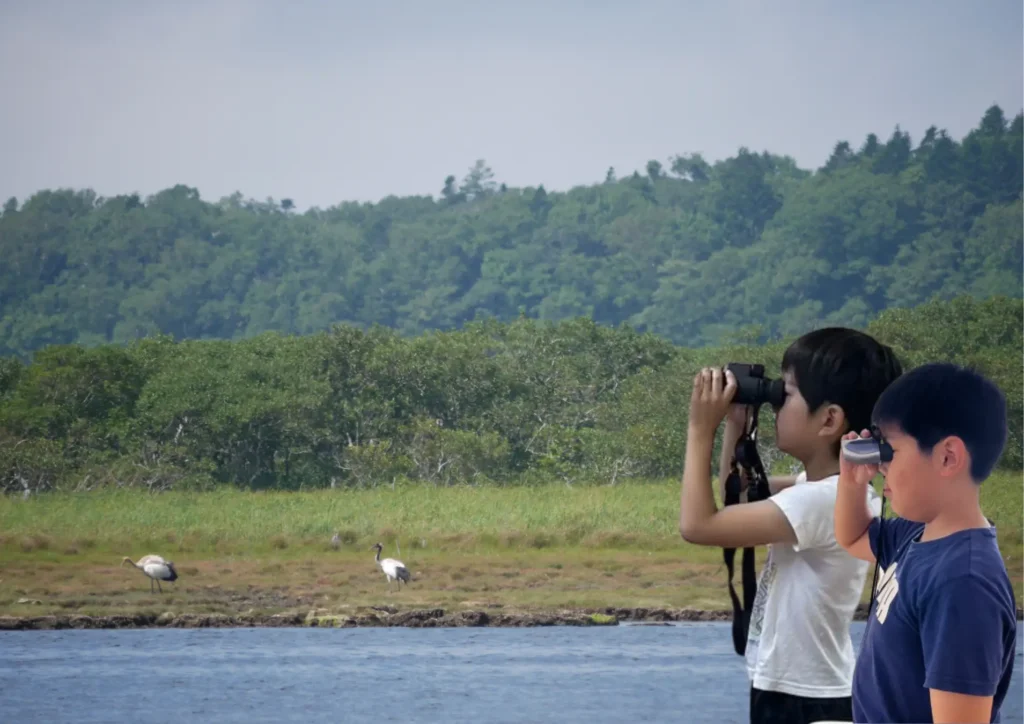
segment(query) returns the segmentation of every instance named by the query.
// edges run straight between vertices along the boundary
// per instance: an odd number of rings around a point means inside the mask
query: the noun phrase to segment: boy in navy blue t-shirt
[[[860,465],[841,459],[835,518],[836,539],[853,556],[880,564],[874,599],[853,679],[853,713],[855,722],[996,722],[1011,678],[1016,642],[1016,607],[1012,587],[997,544],[995,530],[979,509],[979,484],[987,478],[1002,453],[1007,438],[1005,398],[996,386],[978,373],[949,364],[929,364],[903,374],[880,397],[873,412],[874,435],[892,459],[879,465]],[[885,477],[885,491],[898,517],[884,521],[869,514],[863,491],[879,469]]]

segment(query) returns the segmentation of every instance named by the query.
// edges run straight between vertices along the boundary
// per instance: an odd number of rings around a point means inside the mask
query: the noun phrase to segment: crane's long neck
[[[375,560],[379,565],[380,562],[381,550],[382,549],[378,548],[376,553]]]

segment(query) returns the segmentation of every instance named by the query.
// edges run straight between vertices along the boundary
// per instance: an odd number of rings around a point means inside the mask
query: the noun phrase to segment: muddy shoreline
[[[393,606],[374,606],[358,612],[340,613],[322,609],[271,614],[244,613],[238,614],[206,613],[140,613],[94,616],[75,614],[57,614],[33,616],[0,615],[0,631],[76,629],[196,628],[323,627],[332,628],[385,627],[433,628],[445,627],[615,626],[622,622],[657,625],[678,622],[731,622],[733,611],[717,610],[646,608],[627,608],[571,609],[551,611],[447,610],[440,608],[401,610]],[[861,603],[854,615],[854,621],[865,621],[868,607]],[[1024,620],[1024,608],[1017,607],[1017,621]]]
[[[394,607],[382,606],[355,613],[338,613],[323,609],[273,614],[165,613],[143,613],[97,616],[66,614],[31,616],[0,616],[0,631],[74,629],[289,627],[320,627],[343,628],[366,627],[526,627],[549,626],[614,626],[622,622],[656,624],[679,622],[732,621],[732,612],[723,610],[618,608],[559,610],[555,611],[520,611],[470,610],[448,611],[441,608],[418,609],[401,611]],[[859,610],[856,619],[863,620],[865,611]]]

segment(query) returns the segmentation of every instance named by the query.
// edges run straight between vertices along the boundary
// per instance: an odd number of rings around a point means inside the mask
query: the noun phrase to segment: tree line
[[[52,345],[38,350],[30,364],[12,356],[0,359],[0,491],[17,493],[121,487],[206,489],[217,485],[285,489],[392,485],[411,480],[421,484],[529,485],[533,483],[604,484],[679,476],[683,458],[690,386],[699,367],[732,362],[760,362],[775,377],[789,337],[766,344],[739,335],[717,347],[687,348],[628,326],[608,327],[585,317],[548,323],[523,317],[507,322],[488,320],[466,324],[465,328],[406,336],[388,328],[341,325],[305,336],[267,332],[243,340],[179,340],[157,335],[126,344]],[[1008,397],[1011,430],[1003,467],[1021,468],[1023,397],[1021,363],[1024,308],[1020,299],[1002,296],[981,300],[965,295],[908,308],[888,308],[864,327],[895,348],[907,369],[926,361],[949,360],[976,367],[994,378]],[[762,410],[761,436],[766,461],[787,465],[772,451],[772,413]]]
[[[0,221],[0,356],[29,357],[50,345],[122,345],[161,334],[180,339],[251,339],[263,334],[311,335],[341,324],[366,331],[379,324],[410,338],[431,330],[457,330],[488,319],[509,324],[524,316],[547,322],[589,317],[602,326],[628,326],[690,348],[719,343],[739,328],[761,343],[779,339],[815,324],[864,325],[890,307],[912,307],[934,298],[1021,296],[1024,115],[1009,119],[995,106],[959,141],[933,126],[916,141],[897,127],[886,140],[871,133],[858,147],[841,140],[821,169],[802,170],[788,157],[741,148],[736,155],[712,164],[693,152],[647,163],[645,170],[620,177],[611,168],[602,182],[557,194],[538,187],[507,188],[482,159],[463,177],[445,179],[439,196],[389,197],[377,203],[345,203],[298,213],[293,199],[255,201],[236,194],[212,203],[201,200],[198,190],[181,184],[144,199],[135,193],[102,198],[90,190],[53,189],[4,204]]]

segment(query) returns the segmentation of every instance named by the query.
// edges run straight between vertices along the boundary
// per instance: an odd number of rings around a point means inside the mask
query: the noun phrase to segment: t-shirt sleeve
[[[868,529],[868,535],[872,553],[879,565],[886,567],[895,557],[897,552],[907,540],[912,537],[923,525],[900,518],[883,519],[875,514],[870,523]],[[872,512],[876,512],[873,507]]]
[[[925,688],[977,696],[993,696],[1003,673],[1008,621],[1005,603],[995,584],[980,575],[964,575],[946,581],[924,598],[920,624],[920,633],[925,665]]]
[[[776,504],[787,518],[797,537],[797,541],[793,548],[797,551],[830,546],[834,540],[834,496],[829,496],[826,486],[808,485],[792,485],[768,499]]]

